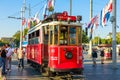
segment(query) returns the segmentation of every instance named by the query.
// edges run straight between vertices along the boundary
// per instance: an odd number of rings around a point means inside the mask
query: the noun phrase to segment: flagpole
[[[112,57],[113,69],[117,69],[117,62],[116,58],[117,60],[116,53],[116,1],[118,0],[112,0],[113,5],[112,16],[110,20],[112,24],[112,50],[113,48],[112,53]]]
[[[90,41],[89,41],[89,53],[88,53],[91,56],[91,53],[92,53],[92,38],[90,39]],[[93,1],[92,0],[90,0],[90,22],[92,18],[92,12],[93,10],[92,10],[92,4],[93,4]],[[91,36],[93,36],[91,35]],[[91,33],[90,33],[91,34]]]

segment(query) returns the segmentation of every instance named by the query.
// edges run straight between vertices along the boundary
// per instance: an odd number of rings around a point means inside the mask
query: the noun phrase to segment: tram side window
[[[60,27],[60,45],[67,45],[68,43],[68,27],[66,26],[62,26],[64,27]]]
[[[53,28],[53,26],[50,26],[50,44],[54,43],[53,42],[53,38],[54,34],[52,33],[54,33]]]
[[[28,39],[29,43],[30,44],[38,44],[39,42],[39,30],[38,30],[30,34],[29,35],[29,41]]]
[[[55,38],[54,36],[55,40],[54,38],[54,44],[58,44],[58,26],[55,26],[54,29],[54,34]]]
[[[70,27],[70,44],[76,44],[76,27]]]
[[[34,33],[36,33],[34,41],[36,45],[37,44],[39,43],[39,30],[38,30]]]
[[[29,34],[28,37],[28,44],[30,44],[31,34]]]
[[[39,43],[38,38],[37,36],[34,40],[35,44],[38,44]]]
[[[78,29],[78,42],[80,46],[82,43],[82,28],[80,26]]]

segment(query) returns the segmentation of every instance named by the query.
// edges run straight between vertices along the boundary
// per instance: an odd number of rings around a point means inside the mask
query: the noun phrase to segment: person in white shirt
[[[18,67],[20,68],[21,66],[23,70],[24,66],[24,59],[25,53],[22,47],[20,51],[20,47],[17,51],[18,63]]]
[[[7,58],[6,63],[6,69],[9,71],[11,71],[11,64],[13,51],[9,44],[6,44],[6,49],[7,55],[6,53]]]

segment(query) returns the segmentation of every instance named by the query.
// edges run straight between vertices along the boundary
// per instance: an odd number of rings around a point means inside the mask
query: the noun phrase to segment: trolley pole
[[[72,0],[70,0],[70,15],[72,15]]]
[[[92,15],[93,9],[92,4],[93,6],[93,2],[94,1],[90,0],[90,21],[92,19]],[[92,49],[92,37],[89,42],[89,54],[91,57]]]
[[[112,59],[113,65],[113,69],[117,69],[117,62],[116,58],[117,60],[116,53],[116,1],[118,0],[112,0],[113,5],[112,16],[110,20],[112,24],[112,50],[113,48],[112,53]]]

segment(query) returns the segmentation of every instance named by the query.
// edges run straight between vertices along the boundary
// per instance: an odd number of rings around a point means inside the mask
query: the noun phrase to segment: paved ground
[[[100,57],[98,57],[97,62],[97,66],[95,67],[92,66],[92,61],[90,57],[86,54],[84,54],[84,76],[83,74],[84,78],[82,79],[76,79],[79,80],[120,80],[120,57],[117,58],[117,65],[118,69],[114,69],[112,68],[113,64],[112,66],[112,62],[111,60],[107,61],[105,61],[105,64],[101,64],[100,61]],[[12,63],[12,70],[11,72],[7,72],[6,79],[9,80],[47,80],[49,79],[40,76],[40,73],[28,65],[27,65],[25,61],[25,67],[22,71],[22,69],[18,69],[17,65],[17,61],[15,59]]]
[[[95,67],[92,66],[92,61],[90,57],[88,55],[84,54],[85,59],[84,62],[84,72],[85,80],[120,80],[120,57],[117,57],[117,69],[114,69],[113,67],[112,60],[107,60],[106,59],[105,64],[101,64],[100,61],[100,57],[98,57],[97,62],[97,66]]]

